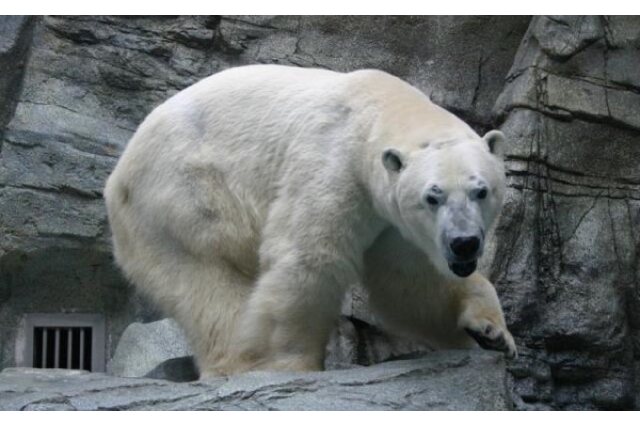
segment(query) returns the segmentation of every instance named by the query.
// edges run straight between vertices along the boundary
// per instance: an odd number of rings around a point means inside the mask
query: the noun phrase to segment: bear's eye
[[[426,199],[427,203],[434,206],[439,204],[439,202],[437,198],[433,196],[430,195],[426,197]]]
[[[481,200],[486,198],[488,194],[488,192],[486,188],[484,188],[479,191],[478,192],[476,196],[477,196],[477,199],[481,199]]]

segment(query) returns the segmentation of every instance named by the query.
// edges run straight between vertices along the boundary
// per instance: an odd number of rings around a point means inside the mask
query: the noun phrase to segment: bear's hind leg
[[[254,279],[241,272],[227,261],[216,259],[195,259],[190,257],[176,256],[180,259],[166,259],[153,269],[153,276],[147,275],[142,288],[144,293],[161,306],[163,310],[175,318],[185,332],[195,356],[201,378],[223,375],[229,373],[229,366],[226,361],[231,349],[233,333],[240,313],[250,294]],[[135,282],[141,283],[142,279]]]
[[[233,337],[241,313],[249,297],[255,278],[247,276],[226,261],[218,261],[205,266],[208,271],[208,279],[193,283],[193,290],[189,296],[180,301],[176,309],[176,315],[187,330],[191,330],[189,337],[197,362],[201,378],[230,374],[231,368],[229,364],[229,355],[232,351]]]

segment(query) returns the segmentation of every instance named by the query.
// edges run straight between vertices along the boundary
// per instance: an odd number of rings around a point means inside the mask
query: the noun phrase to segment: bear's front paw
[[[477,324],[467,326],[463,329],[484,349],[500,351],[504,352],[507,357],[513,359],[517,357],[517,349],[513,338],[509,331],[504,326],[498,325],[487,320],[482,320]]]

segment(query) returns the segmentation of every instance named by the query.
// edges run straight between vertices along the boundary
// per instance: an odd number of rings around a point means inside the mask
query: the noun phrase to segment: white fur
[[[258,369],[310,370],[322,368],[326,342],[337,318],[345,289],[358,281],[371,290],[374,306],[391,327],[421,338],[458,333],[449,346],[464,347],[472,345],[460,329],[490,319],[508,335],[493,286],[476,274],[461,280],[448,271],[435,235],[447,226],[438,215],[416,207],[428,182],[437,181],[453,194],[464,194],[463,181],[469,173],[477,173],[493,186],[491,207],[479,209],[478,222],[489,228],[498,213],[504,186],[501,164],[488,151],[487,144],[458,118],[430,102],[424,94],[398,79],[380,71],[367,70],[344,74],[328,71],[257,65],[226,70],[185,89],[155,109],[140,125],[106,184],[105,195],[114,239],[115,257],[130,281],[177,319],[188,333],[203,375]],[[382,154],[389,146],[402,155],[407,167],[393,174],[383,166]],[[402,240],[395,228],[413,243]],[[484,308],[480,314],[469,306]]]

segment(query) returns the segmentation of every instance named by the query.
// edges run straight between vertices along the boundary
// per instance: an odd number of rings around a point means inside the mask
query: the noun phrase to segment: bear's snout
[[[458,259],[463,260],[471,260],[475,258],[477,254],[480,247],[480,239],[475,236],[466,236],[462,237],[457,237],[452,240],[450,244],[450,248],[452,252]]]

